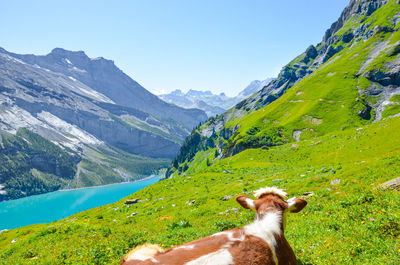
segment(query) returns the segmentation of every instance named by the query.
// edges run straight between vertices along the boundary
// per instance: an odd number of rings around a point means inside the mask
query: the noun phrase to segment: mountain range
[[[275,78],[269,78],[262,81],[257,80],[253,81],[243,90],[235,97],[229,97],[224,94],[226,93],[214,94],[210,91],[204,91],[192,90],[192,89],[185,93],[178,89],[167,94],[163,94],[159,95],[161,99],[172,104],[185,108],[194,108],[203,110],[207,113],[208,117],[212,117],[221,114],[241,101],[259,91],[271,82]]]
[[[165,102],[149,92],[119,69],[112,61],[102,58],[91,59],[82,51],[75,52],[57,48],[45,56],[15,54],[0,48],[0,133],[3,138],[0,153],[5,157],[1,163],[0,183],[3,187],[2,198],[6,198],[8,193],[12,198],[39,193],[64,187],[75,187],[105,184],[133,179],[152,172],[165,165],[167,161],[175,156],[183,140],[189,133],[193,127],[208,118],[203,111],[196,109],[185,109]],[[46,151],[36,148],[31,149],[33,143],[21,148],[21,143],[34,141],[38,136],[56,151],[53,155],[55,166],[47,169],[44,165],[39,166],[34,161],[37,157],[32,153]],[[56,158],[58,154],[69,156],[73,162],[68,163],[70,174],[66,177],[56,170],[58,161]],[[30,132],[18,133],[22,129],[26,129]],[[22,181],[25,177],[36,181]],[[17,186],[15,178],[20,179]]]
[[[277,78],[261,90],[223,113],[196,127],[185,140],[179,152],[170,165],[165,179],[112,204],[88,210],[55,222],[24,227],[0,233],[0,259],[6,264],[74,264],[79,263],[118,264],[123,256],[133,248],[148,243],[157,244],[166,250],[220,232],[241,227],[253,227],[260,220],[254,220],[254,212],[238,207],[235,197],[245,195],[254,200],[253,192],[267,186],[285,189],[289,198],[301,198],[309,202],[302,213],[284,215],[285,235],[296,256],[298,264],[399,264],[400,206],[400,136],[400,0],[351,0],[338,19],[326,32],[321,43],[309,47],[285,66]],[[30,136],[33,148],[44,141],[37,137]],[[26,137],[29,132],[23,129],[16,136]],[[70,164],[60,153],[62,165]],[[279,264],[285,263],[277,256]]]

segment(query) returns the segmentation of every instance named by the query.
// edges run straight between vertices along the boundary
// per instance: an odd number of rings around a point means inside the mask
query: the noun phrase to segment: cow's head
[[[294,197],[286,201],[287,194],[284,190],[273,187],[265,187],[267,188],[262,188],[253,192],[254,195],[257,199],[254,200],[244,195],[239,195],[236,199],[241,206],[247,209],[251,209],[255,211],[257,219],[261,219],[266,213],[271,212],[281,212],[283,216],[283,225],[285,222],[285,214],[288,212],[295,213],[299,212],[307,205],[307,201],[303,199]]]

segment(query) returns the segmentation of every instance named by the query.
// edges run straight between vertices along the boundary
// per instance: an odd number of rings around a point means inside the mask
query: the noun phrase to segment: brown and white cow
[[[156,245],[145,245],[137,247],[124,256],[120,265],[151,265],[155,264],[174,265],[242,265],[297,264],[294,252],[287,241],[284,235],[286,212],[296,213],[302,210],[307,204],[305,200],[298,198],[293,198],[285,201],[287,194],[283,190],[272,187],[268,187],[252,192],[257,199],[253,200],[246,196],[240,195],[236,199],[240,205],[247,209],[252,209],[256,211],[256,220],[252,223],[242,228],[238,228],[221,232],[165,251]]]

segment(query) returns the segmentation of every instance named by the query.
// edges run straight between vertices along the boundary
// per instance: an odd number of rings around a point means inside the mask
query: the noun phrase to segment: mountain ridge
[[[226,93],[214,94],[208,90],[204,91],[200,91],[191,89],[185,93],[178,89],[171,92],[167,94],[162,94],[158,96],[165,101],[179,106],[185,108],[197,108],[202,110],[206,112],[209,117],[213,117],[221,114],[232,107],[239,102],[257,92],[270,83],[275,78],[268,78],[261,81],[257,80],[252,81],[248,86],[241,91],[234,97],[229,97],[224,94]]]
[[[340,17],[325,34],[322,42],[315,47],[311,46],[302,54],[298,56],[283,68],[277,78],[259,92],[239,103],[233,108],[215,118],[210,119],[187,138],[178,155],[170,166],[167,174],[171,176],[172,172],[182,172],[189,167],[196,153],[216,148],[219,159],[237,154],[249,148],[269,147],[298,140],[316,137],[333,130],[338,130],[358,126],[378,120],[384,117],[397,115],[399,107],[392,97],[400,93],[398,89],[399,79],[397,70],[400,64],[398,53],[398,33],[399,21],[396,16],[399,6],[398,1],[351,1]],[[345,60],[352,61],[351,65]]]
[[[111,99],[115,103],[127,107],[133,107],[151,114],[157,116],[174,119],[184,124],[188,130],[207,118],[200,110],[191,109],[189,110],[178,108],[162,101],[120,70],[114,63],[114,61],[105,59],[102,57],[91,59],[82,51],[70,51],[60,48],[54,48],[49,54],[37,56],[31,54],[27,55],[23,55],[7,52],[6,53],[31,65],[37,65],[40,67],[64,74],[80,81],[84,84]]]
[[[176,155],[180,145],[193,126],[206,118],[206,114],[200,110],[186,110],[161,101],[119,70],[112,61],[103,58],[91,59],[82,51],[73,52],[57,48],[46,56],[20,55],[0,49],[0,135],[7,139],[8,147],[0,146],[0,152],[6,162],[1,165],[0,176],[0,183],[3,187],[1,199],[12,199],[62,188],[66,186],[71,187],[93,186],[137,179],[150,174],[167,165],[167,161]],[[54,171],[42,172],[40,164],[34,163],[29,147],[20,148],[20,142],[44,137],[45,145],[51,148],[61,148],[57,153],[80,158],[72,159],[73,163],[68,165],[75,174],[74,178],[65,180]],[[148,108],[153,108],[152,113],[146,112],[144,108],[134,108],[133,103],[120,105],[115,102],[124,103],[113,95],[125,84],[136,85],[135,91],[132,86],[123,88],[125,92],[136,95],[139,101],[146,97]],[[109,88],[109,93],[104,94],[97,83],[109,78],[108,84],[119,84]],[[6,150],[10,149],[26,158],[21,160]],[[20,129],[27,129],[31,133],[19,134]],[[153,115],[159,113],[163,111],[163,116]],[[37,183],[34,187],[27,182]],[[143,90],[145,95],[139,98]],[[160,101],[162,106],[156,107]],[[22,175],[27,179],[24,183]],[[170,111],[176,114],[170,116]],[[153,105],[148,101],[154,100]],[[115,73],[117,78],[112,79]]]
[[[284,188],[290,197],[302,198],[308,201],[307,208],[300,214],[288,214],[285,234],[296,255],[298,264],[397,264],[399,259],[400,218],[399,214],[400,194],[395,186],[384,185],[397,179],[400,172],[400,85],[398,73],[400,68],[400,1],[391,0],[371,13],[369,7],[384,1],[353,1],[349,3],[358,13],[354,14],[331,37],[336,39],[323,54],[317,55],[320,48],[312,46],[290,63],[277,82],[286,80],[288,89],[265,105],[246,110],[251,101],[243,101],[228,114],[223,114],[224,120],[214,117],[194,129],[181,148],[181,158],[173,161],[171,177],[154,184],[115,203],[89,210],[49,224],[32,225],[0,233],[0,258],[7,263],[38,264],[59,262],[69,264],[79,263],[118,264],[122,257],[133,248],[148,243],[157,244],[166,250],[220,232],[244,226],[254,221],[254,213],[238,206],[234,197],[245,194],[251,197],[251,192],[267,186]],[[317,60],[322,60],[327,50],[336,52],[317,69],[308,68]],[[298,81],[296,70],[314,70]]]

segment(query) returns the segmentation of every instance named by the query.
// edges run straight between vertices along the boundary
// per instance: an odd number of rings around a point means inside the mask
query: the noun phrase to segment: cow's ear
[[[288,205],[288,211],[290,211],[292,213],[297,213],[301,211],[307,204],[307,201],[303,199],[294,197],[295,198],[292,198],[287,201]]]
[[[254,201],[248,197],[243,195],[239,195],[236,199],[239,204],[243,207],[247,209],[251,209],[255,210],[255,208]]]

